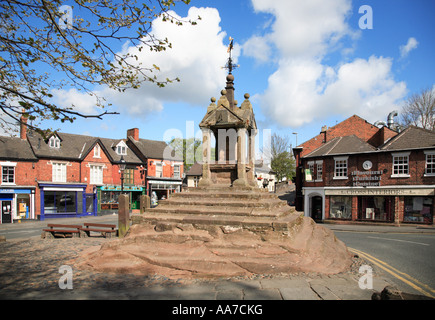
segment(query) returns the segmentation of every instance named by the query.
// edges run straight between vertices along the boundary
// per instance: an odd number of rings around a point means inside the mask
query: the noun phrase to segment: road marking
[[[388,238],[378,237],[367,236],[367,238],[377,239],[388,240],[392,241],[403,242],[415,244],[427,246],[431,246],[429,244],[418,242],[411,241],[398,239],[392,239]]]
[[[348,247],[349,250],[359,255],[392,275],[410,286],[419,292],[427,296],[435,299],[434,292],[435,294],[435,290],[427,285],[420,282],[416,279],[405,273],[400,271],[389,265],[385,262],[374,257],[366,253],[353,248]]]

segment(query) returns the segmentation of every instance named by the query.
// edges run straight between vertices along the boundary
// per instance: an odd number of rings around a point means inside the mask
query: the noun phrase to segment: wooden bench
[[[88,223],[84,223],[84,227],[81,228],[81,235],[89,237],[91,231],[96,232],[98,232],[106,238],[111,238],[112,234],[116,233],[116,225],[112,224],[89,223]]]
[[[80,231],[82,227],[81,225],[74,225],[54,224],[47,224],[48,229],[43,229],[43,233],[42,237],[45,238],[54,238],[56,233],[57,234],[61,234],[64,238],[66,235],[70,235],[73,237],[80,237]]]

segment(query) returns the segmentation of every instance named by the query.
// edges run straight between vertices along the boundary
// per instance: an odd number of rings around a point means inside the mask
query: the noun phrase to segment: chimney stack
[[[321,132],[319,133],[323,133],[324,137],[323,138],[323,143],[326,143],[327,141],[327,131],[328,129],[326,125],[324,125],[323,127],[322,125]]]
[[[26,116],[25,118],[23,114],[20,119],[20,138],[23,140],[27,140],[27,122],[28,120]]]
[[[139,129],[137,128],[134,128],[127,130],[127,140],[128,138],[128,137],[132,137],[135,141],[139,141]]]

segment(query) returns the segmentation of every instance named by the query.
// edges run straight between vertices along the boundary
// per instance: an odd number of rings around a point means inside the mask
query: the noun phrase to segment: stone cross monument
[[[238,187],[250,189],[256,186],[254,174],[255,166],[255,137],[257,133],[257,128],[254,114],[252,106],[249,100],[249,94],[244,95],[245,101],[238,107],[237,102],[234,98],[234,77],[231,72],[237,66],[232,63],[231,55],[232,45],[232,38],[231,43],[228,50],[230,54],[226,68],[230,71],[226,78],[226,85],[225,89],[221,91],[221,95],[216,104],[216,99],[212,98],[206,114],[199,125],[202,131],[203,143],[203,174],[198,186]],[[211,147],[212,133],[215,140],[215,154],[211,155]]]

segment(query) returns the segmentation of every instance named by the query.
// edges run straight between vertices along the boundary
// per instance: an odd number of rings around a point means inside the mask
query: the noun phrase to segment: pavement
[[[0,299],[73,300],[184,300],[371,300],[373,293],[382,291],[386,286],[392,286],[401,290],[401,284],[373,266],[372,287],[367,279],[370,274],[364,273],[359,273],[359,267],[367,263],[360,258],[354,262],[352,269],[348,272],[335,275],[314,274],[268,275],[256,275],[250,278],[233,278],[206,280],[169,279],[162,276],[156,276],[144,278],[132,275],[113,275],[102,280],[92,275],[84,280],[75,280],[76,275],[74,270],[71,280],[72,289],[59,289],[59,283],[68,278],[60,273],[50,274],[51,280],[43,286],[36,284],[28,285],[26,278],[14,283],[14,279],[5,279],[15,273],[5,271],[7,266],[2,265],[2,259],[0,259]],[[389,226],[323,224],[332,230],[365,232],[408,233],[435,233],[435,228],[431,226]],[[88,222],[117,221],[117,215],[109,216],[79,218],[55,219],[22,223],[21,226],[41,226],[41,230],[48,223],[59,223],[70,224]],[[60,245],[60,241],[74,241],[70,239],[64,239],[44,240],[33,237],[32,242],[41,245],[48,245],[48,240]],[[9,248],[14,255],[12,243],[7,240],[0,243],[0,252]],[[12,240],[17,246],[21,243],[30,247],[29,240],[21,239]],[[17,224],[13,225],[0,225],[0,230],[15,228]],[[28,252],[22,251],[22,257],[30,260]],[[27,288],[20,290],[20,283]],[[39,247],[36,253],[45,251]],[[72,246],[72,242],[63,242]],[[111,240],[105,238],[102,242]],[[17,259],[16,264],[21,263]],[[81,284],[87,281],[86,285]]]

